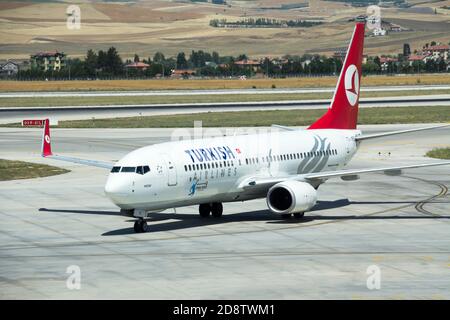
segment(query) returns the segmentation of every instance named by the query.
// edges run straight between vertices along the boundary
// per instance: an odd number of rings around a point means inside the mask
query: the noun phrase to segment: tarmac
[[[330,99],[314,99],[312,100],[261,101],[257,102],[234,102],[212,103],[187,103],[143,104],[107,105],[94,105],[72,106],[70,105],[46,107],[16,107],[10,106],[4,107],[0,107],[0,124],[20,122],[24,119],[38,119],[49,118],[54,121],[73,120],[80,120],[117,117],[133,117],[176,114],[183,114],[213,112],[236,111],[277,110],[308,109],[327,109],[330,105]],[[429,106],[450,106],[450,94],[431,94],[427,95],[365,98],[359,99],[359,108],[396,107],[406,107],[419,106],[425,108]]]
[[[0,182],[0,299],[340,299],[450,299],[450,208],[448,190],[450,183],[450,166],[445,166],[407,170],[400,176],[368,174],[355,181],[330,180],[319,188],[319,204],[301,220],[282,220],[268,211],[264,199],[224,204],[224,216],[220,219],[201,219],[195,206],[174,209],[154,214],[149,222],[150,233],[134,234],[133,219],[118,215],[118,210],[102,193],[108,172],[101,169],[43,159],[39,156],[41,129],[0,128],[1,158],[47,163],[71,169],[71,173],[45,178]],[[144,145],[167,141],[173,131],[169,129],[54,129],[52,133],[54,153],[108,161],[118,159],[129,151]],[[431,148],[450,146],[450,128],[432,130],[365,141],[348,168],[374,167],[439,161],[423,157]],[[428,125],[367,125],[359,127],[366,133],[399,130]],[[70,284],[72,267],[80,271],[80,289],[73,288]]]

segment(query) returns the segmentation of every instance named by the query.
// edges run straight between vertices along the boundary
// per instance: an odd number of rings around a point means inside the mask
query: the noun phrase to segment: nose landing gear
[[[134,226],[134,231],[137,233],[141,233],[146,232],[148,231],[148,227],[146,222],[143,218],[139,218],[139,219],[135,221]]]

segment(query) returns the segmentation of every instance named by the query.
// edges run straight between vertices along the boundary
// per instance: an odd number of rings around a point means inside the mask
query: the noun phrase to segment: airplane
[[[200,217],[222,217],[223,203],[265,198],[270,211],[284,218],[300,218],[317,204],[317,188],[330,178],[340,177],[344,180],[355,180],[360,174],[378,172],[397,174],[404,169],[449,165],[450,161],[411,165],[361,169],[343,169],[356,153],[361,142],[370,139],[446,126],[445,125],[365,135],[357,127],[357,121],[365,22],[356,22],[353,33],[331,103],[326,113],[305,130],[277,125],[278,130],[274,132],[166,142],[147,146],[134,150],[115,163],[82,159],[53,154],[51,148],[49,119],[45,119],[42,142],[42,157],[104,168],[110,171],[104,190],[107,197],[120,208],[121,214],[136,217],[133,230],[137,233],[149,231],[146,220],[153,212],[185,206],[198,205]]]

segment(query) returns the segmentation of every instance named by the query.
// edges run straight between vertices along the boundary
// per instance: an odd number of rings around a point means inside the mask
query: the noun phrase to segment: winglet
[[[52,154],[51,147],[50,128],[49,124],[49,120],[48,118],[44,120],[44,127],[42,141],[42,148],[41,155],[44,157],[51,156]]]

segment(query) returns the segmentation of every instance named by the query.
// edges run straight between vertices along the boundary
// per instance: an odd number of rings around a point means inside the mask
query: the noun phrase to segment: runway
[[[118,211],[103,195],[103,187],[108,173],[101,169],[57,162],[39,157],[41,133],[40,129],[0,128],[0,142],[3,158],[47,163],[71,169],[69,174],[39,179],[0,182],[0,298],[88,299],[92,298],[159,299],[376,299],[450,299],[450,207],[449,200],[450,168],[444,166],[405,171],[402,176],[394,177],[381,174],[366,174],[357,181],[330,180],[319,188],[319,204],[302,220],[282,220],[268,212],[263,199],[240,203],[224,204],[223,219],[200,219],[196,207],[186,207],[155,214],[149,223],[150,233],[136,234],[132,231],[133,219],[116,215]],[[127,152],[144,145],[167,141],[172,133],[171,129],[56,129],[52,131],[54,152],[62,154],[109,161],[118,159]],[[374,167],[437,161],[422,156],[429,149],[450,145],[450,127],[378,139],[364,142],[348,168]],[[68,290],[66,268],[72,265],[80,266],[81,273],[81,290]],[[366,125],[360,127],[366,134],[419,127],[427,124],[411,125]],[[374,265],[381,271],[380,290],[369,290],[367,286],[367,268]]]
[[[252,94],[265,95],[276,94],[325,93],[334,92],[334,87],[323,87],[321,88],[311,88],[261,89],[234,89],[212,90],[168,90],[122,91],[86,91],[44,92],[6,92],[0,93],[0,98],[16,98],[39,97],[100,97],[123,96],[176,96],[199,95],[229,95]],[[382,92],[405,91],[419,91],[442,90],[450,89],[450,85],[409,85],[405,86],[386,86],[362,87],[360,92]]]
[[[60,121],[65,120],[120,117],[143,116],[175,114],[210,112],[237,111],[278,110],[301,109],[325,109],[329,107],[330,103],[330,99],[318,99],[314,100],[303,100],[248,102],[206,103],[193,103],[130,105],[98,105],[76,106],[42,107],[0,107],[0,124],[17,122],[21,122],[24,119],[41,119],[47,117]],[[359,99],[359,107],[364,108],[384,107],[435,106],[450,106],[450,94],[437,94],[435,95],[403,96],[393,97],[365,98]]]

